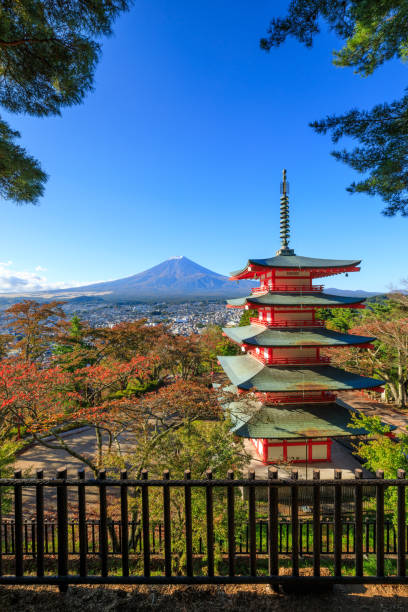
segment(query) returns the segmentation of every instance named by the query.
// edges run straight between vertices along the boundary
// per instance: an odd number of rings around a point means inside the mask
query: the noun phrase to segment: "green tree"
[[[245,450],[242,439],[238,438],[232,433],[229,421],[199,421],[185,423],[182,427],[169,431],[168,435],[161,437],[152,454],[145,461],[151,478],[162,478],[164,470],[169,470],[171,478],[183,479],[185,470],[189,470],[192,479],[206,479],[206,472],[211,468],[214,478],[225,478],[229,469],[234,470],[236,478],[240,476],[242,471],[249,463],[250,457]],[[172,487],[171,494],[172,542],[172,559],[175,572],[179,572],[185,564],[185,509],[184,490]],[[217,544],[221,541],[227,541],[227,525],[225,508],[227,503],[225,490],[216,487],[213,492],[215,555],[216,562],[221,561],[221,552]],[[206,541],[206,501],[204,488],[194,488],[191,495],[193,527],[193,545],[197,551],[199,538]],[[150,493],[149,514],[152,523],[160,523],[163,519],[163,500],[162,491],[156,489]],[[244,523],[246,517],[244,504],[241,493],[235,487],[235,519],[238,526]],[[133,516],[140,516],[140,496],[132,497],[130,504]],[[137,465],[137,450],[133,458],[131,454],[123,458],[128,466]]]
[[[62,3],[51,0],[25,0],[21,2],[2,2],[0,6],[0,105],[9,112],[26,114],[41,117],[61,114],[61,108],[81,103],[85,95],[92,89],[95,69],[101,50],[99,38],[111,34],[113,21],[121,12],[129,8],[130,0],[68,0]],[[42,194],[47,176],[37,161],[14,141],[20,134],[12,130],[0,117],[0,197],[12,200],[18,204],[35,203]]]
[[[386,61],[395,59],[406,60],[408,52],[408,3],[404,0],[291,0],[286,17],[272,19],[267,37],[260,40],[261,48],[268,50],[281,45],[288,37],[292,36],[308,47],[312,46],[314,38],[319,33],[322,22],[326,22],[330,30],[346,42],[339,51],[334,51],[333,62],[336,66],[354,68],[355,73],[363,77],[369,76]],[[335,144],[343,137],[353,138],[358,144],[352,151],[338,150],[332,152],[334,158],[347,164],[359,173],[368,175],[362,180],[351,184],[348,188],[349,193],[363,193],[380,196],[386,204],[384,211],[385,215],[408,214],[408,94],[400,100],[379,104],[368,110],[353,109],[340,116],[331,115],[322,120],[310,123],[316,132],[323,134],[330,133]]]
[[[326,328],[334,330],[341,332],[346,333],[356,324],[356,320],[359,316],[358,311],[352,309],[346,308],[345,309],[339,308],[334,308],[330,309],[324,309],[325,312],[320,315],[318,312],[318,317],[326,321]]]
[[[202,332],[200,335],[200,343],[202,354],[202,364],[205,371],[222,371],[218,363],[218,356],[238,355],[240,352],[239,346],[231,341],[223,335],[222,328],[217,325],[208,325]]]
[[[250,325],[250,318],[253,317],[257,317],[257,311],[255,310],[247,309],[249,310],[244,310],[242,314],[240,319],[239,326],[245,326]]]
[[[408,472],[408,433],[399,434],[397,441],[390,438],[390,427],[383,424],[378,416],[371,417],[363,414],[352,413],[352,423],[349,427],[356,429],[363,428],[368,432],[370,440],[366,441],[360,441],[356,448],[357,454],[361,456],[365,461],[365,467],[369,470],[375,472],[380,469],[384,471],[384,476],[391,479],[396,478],[398,469],[402,469]],[[397,492],[395,487],[390,487],[385,489],[385,509],[392,515],[395,522],[397,517]],[[373,508],[375,503],[373,499]]]
[[[2,478],[12,477],[13,473],[13,464],[15,460],[17,450],[21,447],[21,443],[15,441],[3,439],[0,445],[0,473]],[[10,512],[12,505],[12,487],[1,487],[0,496],[0,512],[3,514]]]
[[[77,315],[74,315],[70,321],[66,330],[62,333],[53,347],[52,351],[55,358],[55,362],[65,370],[73,372],[78,368],[95,363],[97,351],[95,347],[92,343],[92,331],[86,323],[82,321]]]

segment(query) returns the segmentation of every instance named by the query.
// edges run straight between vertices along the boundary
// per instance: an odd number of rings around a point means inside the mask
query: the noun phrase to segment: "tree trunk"
[[[103,440],[101,431],[99,427],[95,425],[95,431],[97,446],[97,463],[99,468],[103,467],[102,466],[102,450]]]
[[[404,379],[403,367],[401,361],[400,351],[398,351],[398,398],[400,407],[405,408],[406,406],[405,380]]]

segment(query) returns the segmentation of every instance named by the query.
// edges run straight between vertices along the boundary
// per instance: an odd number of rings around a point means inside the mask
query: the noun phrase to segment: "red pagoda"
[[[315,316],[318,308],[364,308],[364,298],[324,294],[322,285],[314,285],[312,280],[342,273],[358,272],[360,261],[319,259],[296,255],[289,247],[289,211],[288,186],[284,169],[281,187],[281,247],[273,258],[261,259],[250,259],[242,270],[232,273],[230,280],[259,279],[260,285],[248,297],[228,300],[228,308],[250,309],[256,313],[247,326],[223,329],[224,334],[241,346],[243,356],[218,357],[220,363],[239,395],[253,391],[257,399],[255,408],[248,410],[239,398],[229,406],[235,434],[251,439],[264,463],[330,461],[332,438],[367,433],[363,430],[352,430],[348,428],[351,419],[348,405],[337,399],[336,392],[357,389],[372,389],[380,391],[383,381],[354,374],[331,366],[329,357],[320,353],[322,348],[348,346],[369,347],[374,338],[341,333],[326,329],[324,323]]]

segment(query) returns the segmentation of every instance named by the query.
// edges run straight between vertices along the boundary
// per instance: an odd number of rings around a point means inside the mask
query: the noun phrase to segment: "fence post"
[[[85,487],[83,483],[85,479],[85,469],[80,469],[77,474],[79,482],[78,487],[78,512],[79,534],[79,544],[80,566],[80,576],[84,578],[87,574],[87,563],[88,541],[88,537],[86,521],[86,508]]]
[[[23,532],[22,509],[22,488],[20,484],[14,484],[14,498],[15,542],[15,574],[18,578],[23,575]],[[14,472],[14,479],[21,479],[22,475],[21,469]]]
[[[36,553],[37,571],[37,576],[44,576],[44,493],[42,484],[36,484],[36,539],[37,549]],[[42,469],[38,469],[36,473],[37,480],[41,481],[44,475]]]
[[[292,531],[292,576],[299,576],[299,532],[298,509],[298,470],[292,470],[291,474],[291,478],[294,482],[291,486],[291,509]]]
[[[397,520],[398,526],[398,539],[397,543],[398,559],[397,561],[398,567],[397,575],[405,577],[406,576],[405,557],[406,537],[405,539],[406,529],[405,522],[406,524],[405,487],[404,483],[397,486],[398,492],[398,516]],[[405,480],[406,475],[405,470],[399,469],[396,477],[400,480]]]
[[[377,556],[377,576],[382,577],[384,576],[384,485],[378,483],[376,486],[376,534]],[[378,480],[384,479],[384,470],[377,470],[376,476]]]
[[[65,481],[67,477],[67,468],[61,468],[57,470],[56,478],[62,481],[61,484],[57,485],[57,524],[58,532],[57,536],[58,548],[58,576],[64,577],[68,575],[68,527],[67,504],[67,487]],[[65,593],[68,589],[68,584],[60,584],[59,587],[60,592]]]
[[[122,569],[122,575],[126,577],[129,576],[129,552],[128,548],[129,544],[128,535],[128,523],[129,519],[128,514],[128,498],[127,485],[122,483],[120,487],[121,509],[121,547]],[[120,480],[127,480],[127,472],[124,468],[120,473]]]
[[[208,485],[206,487],[206,508],[207,530],[207,565],[208,571],[207,573],[209,577],[214,577],[214,541],[213,518],[213,490],[212,486]],[[206,475],[208,480],[212,480],[213,476],[212,470],[207,470]]]
[[[192,577],[193,575],[193,567],[192,536],[192,519],[191,496],[191,486],[185,485],[184,489],[185,499],[185,526],[186,548],[186,566],[187,576]],[[191,470],[184,470],[184,480],[191,480]]]
[[[249,501],[249,535],[250,557],[250,576],[256,576],[256,519],[255,496],[255,487],[249,484],[249,489],[248,493]],[[255,471],[251,469],[248,474],[250,482],[251,481],[255,480]]]
[[[268,536],[268,572],[270,576],[275,576],[279,574],[278,549],[278,487],[271,484],[268,485],[268,528],[269,532]],[[268,480],[277,480],[278,476],[278,468],[270,468],[268,471]]]
[[[165,560],[165,576],[170,577],[172,572],[171,555],[171,523],[170,500],[170,487],[168,486],[169,476],[170,478],[169,470],[165,470],[163,473],[163,478],[164,482],[163,489],[163,501],[164,523],[164,538]]]
[[[358,578],[363,576],[363,518],[362,495],[362,485],[356,484],[355,489],[355,530],[354,534],[355,552],[355,574]],[[363,473],[362,469],[355,469],[355,479],[359,481],[363,479]]]
[[[313,565],[314,577],[320,577],[320,564],[321,530],[321,520],[320,499],[321,495],[320,475],[320,470],[314,469],[313,472],[313,480],[317,482],[313,485]]]
[[[342,487],[339,485],[335,485],[334,488],[334,576],[341,576],[342,545],[342,531],[341,514],[342,492]],[[336,469],[334,472],[334,476],[335,480],[341,480],[342,476],[341,470]]]
[[[2,509],[2,505],[3,493],[1,485],[0,487],[0,576],[3,574],[2,569],[3,545],[2,547],[2,532],[3,522]],[[2,475],[0,470],[0,479]]]
[[[235,539],[235,506],[234,502],[235,490],[231,484],[227,489],[228,522],[228,549],[229,571],[229,576],[235,576],[235,550],[236,546]],[[228,480],[234,480],[234,473],[232,470],[228,470],[227,475]]]
[[[106,484],[102,481],[106,481],[106,469],[101,469],[98,474],[99,484],[99,502],[100,510],[99,533],[99,550],[101,561],[101,576],[105,578],[108,574],[108,549],[107,526],[107,512],[106,489]]]
[[[143,540],[144,575],[146,577],[150,576],[150,537],[149,514],[149,493],[148,486],[142,486],[142,518]],[[142,480],[148,480],[148,471],[144,468],[141,473]],[[154,534],[154,527],[153,532]]]

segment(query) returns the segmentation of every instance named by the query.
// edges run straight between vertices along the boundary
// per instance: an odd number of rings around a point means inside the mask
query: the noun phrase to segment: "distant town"
[[[68,319],[77,314],[80,319],[87,321],[94,328],[112,326],[121,322],[145,318],[148,325],[153,326],[163,323],[167,325],[174,334],[185,335],[198,332],[204,327],[214,324],[222,326],[230,326],[237,325],[242,314],[240,310],[228,310],[224,300],[215,301],[188,301],[180,303],[175,303],[163,301],[154,303],[106,302],[100,299],[83,299],[65,302],[64,307]],[[11,304],[5,303],[0,305],[0,327],[3,332],[7,330],[7,324],[4,312]]]
[[[187,335],[198,332],[207,325],[216,324],[222,326],[237,325],[242,314],[240,310],[230,310],[226,308],[225,301],[220,301],[211,302],[199,301],[195,302],[173,303],[166,302],[133,304],[129,303],[110,303],[94,304],[90,302],[85,302],[79,306],[68,302],[64,307],[69,317],[76,314],[82,319],[86,320],[94,327],[101,327],[112,326],[121,322],[144,318],[147,320],[147,324],[153,326],[163,323],[167,324],[173,333],[181,335]]]

